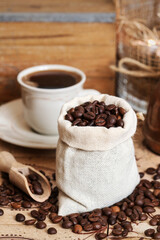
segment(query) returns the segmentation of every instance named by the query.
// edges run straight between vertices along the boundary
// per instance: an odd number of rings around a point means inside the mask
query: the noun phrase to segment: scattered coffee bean
[[[16,220],[17,222],[21,222],[25,221],[25,216],[22,214],[17,214],[16,216]]]
[[[1,217],[4,213],[3,209],[0,209],[0,215]]]
[[[31,202],[27,201],[23,201],[21,205],[22,207],[27,208],[31,208],[32,205]]]
[[[154,239],[160,239],[160,232],[156,232],[158,233],[154,233],[153,238]]]
[[[30,219],[25,221],[25,225],[34,225],[34,224],[36,221],[36,219]]]
[[[52,235],[57,233],[57,230],[53,227],[52,227],[48,229],[47,232],[48,234]]]
[[[82,226],[78,224],[76,224],[73,228],[73,232],[76,233],[81,233],[82,231]]]
[[[158,222],[159,221],[155,218],[152,218],[149,222],[150,225],[152,226],[156,226]]]
[[[156,173],[156,169],[154,168],[147,168],[146,173],[152,175],[154,175]]]
[[[41,221],[38,221],[36,224],[36,228],[41,229],[47,228],[45,227],[47,226],[45,222]]]
[[[148,237],[152,237],[155,232],[155,230],[153,229],[149,229],[145,230],[144,234]]]

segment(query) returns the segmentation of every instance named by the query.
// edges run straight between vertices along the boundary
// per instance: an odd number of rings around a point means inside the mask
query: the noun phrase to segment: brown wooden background
[[[20,96],[18,84],[16,82],[17,73],[23,69],[34,65],[45,64],[65,64],[80,68],[87,74],[87,80],[85,84],[85,88],[95,88],[101,92],[112,94],[114,93],[114,73],[109,69],[109,65],[113,63],[115,58],[115,32],[114,23],[106,22],[101,23],[96,21],[90,22],[63,22],[32,22],[32,16],[36,13],[41,18],[41,13],[63,13],[67,14],[72,13],[114,13],[114,3],[110,0],[73,0],[75,1],[67,0],[26,0],[28,1],[20,0],[0,0],[0,16],[5,17],[5,21],[0,21],[0,103],[2,103],[16,98]],[[24,13],[31,14],[31,21],[24,22],[14,21],[10,18],[10,14],[18,16],[18,14],[22,14]]]

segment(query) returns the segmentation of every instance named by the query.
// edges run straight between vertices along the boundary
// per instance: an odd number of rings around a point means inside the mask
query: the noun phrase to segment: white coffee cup
[[[31,128],[38,132],[42,134],[51,135],[57,135],[58,133],[57,125],[57,121],[62,105],[66,102],[77,96],[83,96],[91,94],[99,94],[99,92],[95,90],[91,89],[83,89],[83,85],[86,79],[85,73],[76,68],[64,65],[41,65],[25,69],[18,74],[17,79],[21,87],[21,92],[23,103],[24,116],[25,120]],[[53,89],[47,89],[37,88],[29,85],[24,82],[23,79],[26,76],[33,73],[42,71],[46,71],[48,70],[61,70],[76,73],[81,76],[81,80],[75,84],[71,86],[63,88]]]

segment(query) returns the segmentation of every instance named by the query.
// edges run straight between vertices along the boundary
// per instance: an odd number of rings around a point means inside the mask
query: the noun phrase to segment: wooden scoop
[[[4,152],[0,152],[0,171],[6,172],[9,174],[9,178],[12,183],[23,191],[27,194],[33,199],[38,202],[43,202],[48,199],[51,193],[51,188],[49,183],[46,177],[38,171],[31,167],[26,165],[20,164],[22,163],[17,162],[13,155],[8,152],[2,151]],[[26,176],[27,176],[32,173],[38,175],[39,182],[40,182],[44,191],[42,195],[33,194],[30,189],[29,186]]]

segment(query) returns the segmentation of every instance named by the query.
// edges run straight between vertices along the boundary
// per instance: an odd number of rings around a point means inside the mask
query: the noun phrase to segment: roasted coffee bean
[[[82,121],[81,118],[77,118],[77,119],[73,121],[72,126],[76,126],[77,125]]]
[[[92,222],[93,230],[98,230],[102,228],[102,226],[100,222],[94,222],[93,224]]]
[[[128,206],[127,202],[124,202],[121,208],[122,211],[125,211],[126,210]]]
[[[22,214],[17,214],[15,219],[16,219],[17,222],[21,222],[25,221],[25,216]]]
[[[124,125],[124,121],[122,119],[118,119],[116,123],[117,127],[122,127],[123,129]]]
[[[96,233],[95,237],[96,239],[97,240],[101,240],[106,238],[107,236],[107,234],[103,233]]]
[[[68,113],[68,114],[65,115],[65,120],[70,120],[68,121],[73,122],[74,119],[72,115]]]
[[[48,234],[52,235],[57,233],[57,230],[53,227],[52,227],[48,229],[47,232]]]
[[[27,208],[31,208],[32,205],[31,202],[25,201],[24,200],[21,204],[22,207]]]
[[[26,220],[25,223],[25,225],[34,225],[34,224],[36,221],[36,219],[29,219],[31,220]]]
[[[4,213],[3,209],[0,209],[0,215],[1,217]]]
[[[47,228],[45,227],[47,226],[45,222],[41,221],[38,221],[36,224],[36,228],[41,229]]]
[[[160,179],[160,174],[155,174],[157,175],[154,175],[153,179],[156,180]]]
[[[106,122],[104,118],[97,118],[95,121],[95,125],[98,126],[103,126],[107,123]]]
[[[38,176],[35,174],[29,174],[28,177],[31,181],[37,181],[38,180]]]
[[[121,224],[123,228],[128,230],[130,233],[133,229],[133,228],[131,224],[131,222],[127,221],[123,221]]]
[[[31,214],[32,217],[37,219],[39,215],[38,211],[37,210],[33,210],[32,209]]]
[[[34,182],[33,185],[34,194],[42,195],[44,191],[43,190],[41,185],[40,182],[36,181],[38,182]]]
[[[122,232],[122,237],[126,237],[128,234],[128,230],[126,229],[125,228]],[[140,240],[140,239],[139,238],[139,240]]]
[[[143,178],[144,177],[144,173],[143,172],[139,172],[140,178]]]
[[[124,127],[123,116],[126,113],[125,109],[117,107],[113,104],[106,105],[102,100],[102,102],[94,101],[93,103],[89,102],[85,102],[85,103],[70,109],[65,116],[65,119],[71,122],[72,122],[72,126],[103,126],[107,128],[114,127]]]
[[[155,197],[159,197],[158,196],[160,193],[160,189],[155,189],[153,193]]]
[[[21,203],[13,202],[12,204],[11,202],[11,207],[15,209],[17,209],[21,208]]]
[[[112,212],[116,213],[119,212],[120,212],[120,208],[117,206],[112,206],[111,208]]]
[[[142,214],[139,216],[139,220],[144,221],[149,217],[145,214]]]
[[[79,233],[78,234],[82,232],[82,226],[78,224],[76,224],[73,228],[73,232],[75,233]]]
[[[65,221],[62,223],[62,227],[66,229],[68,229],[72,227],[73,223],[70,221]]]
[[[152,226],[156,226],[158,222],[158,220],[157,219],[153,217],[149,222],[150,225]]]
[[[149,207],[144,207],[143,209],[144,213],[151,213],[155,212],[155,209],[152,207],[147,206]]]
[[[154,233],[153,238],[154,239],[160,239],[160,232],[156,232],[158,233]]]
[[[127,208],[125,212],[128,217],[131,216],[132,213],[132,209],[128,208]]]
[[[157,231],[160,232],[160,225],[157,227]]]
[[[87,224],[88,222],[88,221],[85,217],[85,219],[82,218],[80,222],[81,226],[83,226]]]
[[[102,209],[104,214],[107,216],[111,215],[112,211],[112,209],[107,207]]]
[[[88,216],[89,221],[92,222],[97,222],[99,220],[99,216],[97,216],[94,212],[92,213]]]
[[[120,229],[113,229],[112,232],[113,235],[116,236],[120,236],[122,234],[122,230]]]
[[[57,223],[61,222],[62,218],[62,216],[55,216],[52,220],[53,223]]]
[[[110,216],[108,219],[108,222],[110,225],[114,225],[117,221],[115,217]]]
[[[44,214],[40,214],[39,212],[37,219],[39,221],[44,221],[46,219],[46,215]]]
[[[126,220],[127,218],[126,214],[122,211],[121,210],[118,214],[118,220],[121,222]]]
[[[146,172],[147,174],[154,175],[156,173],[156,169],[154,168],[149,167],[151,168],[147,168]]]
[[[78,224],[78,222],[77,218],[73,217],[75,218],[70,218],[70,220],[73,224],[74,225]]]
[[[91,224],[87,224],[83,226],[84,231],[89,231],[93,230],[93,225]]]
[[[153,229],[149,229],[145,230],[144,234],[148,237],[152,237],[155,232],[155,230]]]

